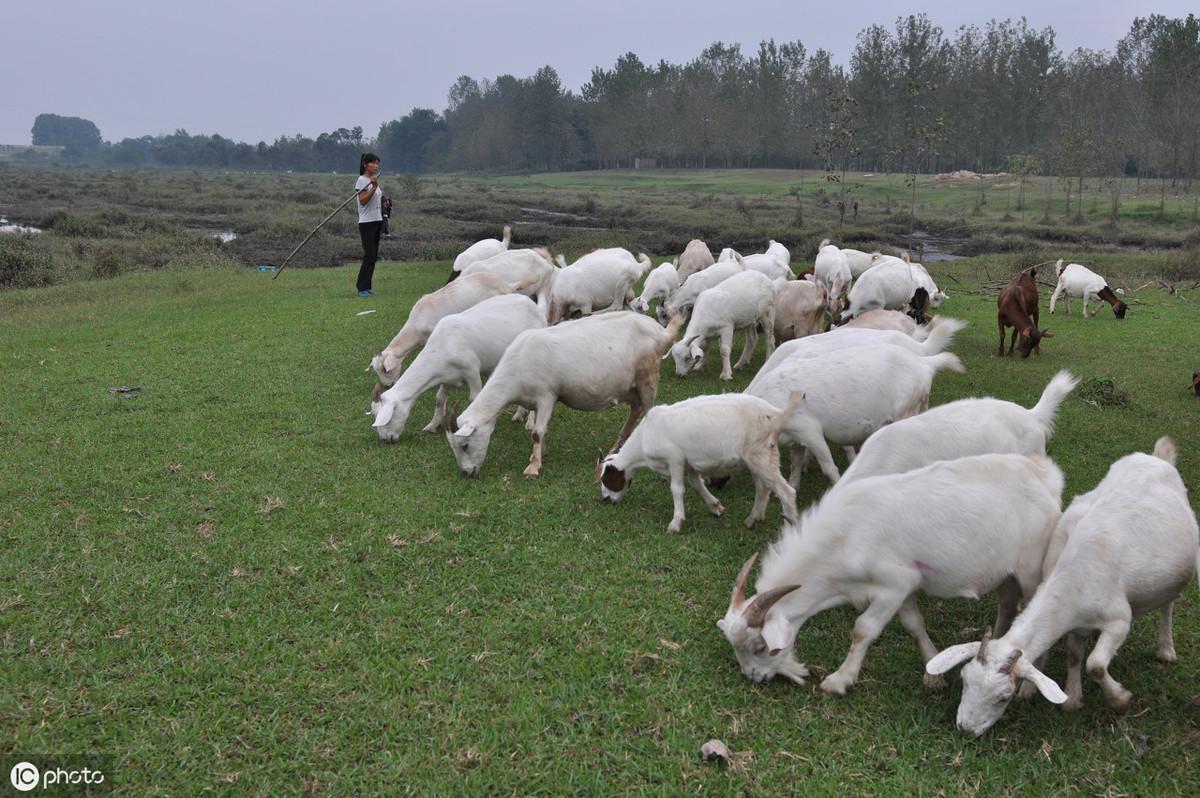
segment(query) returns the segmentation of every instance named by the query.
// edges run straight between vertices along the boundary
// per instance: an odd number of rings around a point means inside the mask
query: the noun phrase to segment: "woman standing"
[[[380,168],[380,158],[376,155],[370,152],[360,155],[360,175],[356,183],[358,198],[359,230],[363,248],[363,258],[358,275],[357,283],[358,297],[373,297],[372,281],[383,224],[381,201],[382,196],[378,188],[378,175]]]

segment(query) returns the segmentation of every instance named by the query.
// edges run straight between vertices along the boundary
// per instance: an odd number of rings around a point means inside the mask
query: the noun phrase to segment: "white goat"
[[[678,272],[679,284],[681,285],[693,274],[708,268],[715,262],[711,252],[703,240],[693,239],[686,246],[678,262]]]
[[[597,461],[597,479],[601,482],[601,497],[616,504],[632,481],[632,473],[640,468],[648,468],[669,478],[675,512],[666,532],[678,533],[685,519],[684,500],[684,478],[690,483],[714,516],[720,516],[725,509],[704,485],[704,478],[727,475],[744,467],[753,474],[756,490],[754,505],[745,525],[751,528],[764,517],[769,494],[773,492],[780,501],[784,518],[793,523],[796,519],[795,492],[780,473],[777,440],[783,424],[795,406],[781,410],[759,399],[739,394],[694,397],[674,404],[652,407],[619,451]]]
[[[403,366],[404,358],[425,343],[438,321],[449,315],[461,312],[490,297],[518,292],[530,287],[531,283],[527,281],[510,284],[500,276],[484,272],[458,279],[421,298],[414,304],[404,325],[384,349],[372,359],[370,365],[384,386],[389,387],[395,383]]]
[[[529,285],[521,292],[529,296],[534,297],[543,308],[548,306],[549,292],[551,283],[557,270],[551,258],[549,251],[544,248],[509,250],[487,259],[472,263],[463,270],[462,275],[467,276],[482,272],[488,272],[498,275],[511,284],[520,283]]]
[[[804,446],[831,482],[837,482],[839,473],[830,453],[828,442],[841,446],[852,456],[851,452],[882,426],[926,409],[933,379],[941,370],[966,371],[959,358],[949,351],[923,358],[896,346],[845,348],[812,358],[789,358],[764,375],[757,376],[745,392],[782,407],[793,392],[803,392],[807,398],[792,415],[781,434],[781,446],[790,446],[792,467],[790,482],[796,488],[804,465],[799,458],[799,446]]]
[[[880,256],[873,267],[867,270],[854,284],[849,293],[847,310],[841,316],[842,321],[846,321],[866,311],[878,308],[898,310],[908,308],[917,288],[924,288],[928,293],[931,305],[936,308],[948,297],[939,290],[929,274],[921,264],[913,263],[891,256]]]
[[[1018,598],[1031,596],[1041,580],[1041,564],[1060,511],[1063,478],[1059,469],[1047,458],[994,454],[935,463],[912,472],[863,479],[831,491],[794,526],[785,526],[780,539],[767,549],[754,598],[744,598],[744,585],[757,555],[751,557],[737,577],[727,612],[717,624],[732,645],[743,674],[757,683],[781,674],[800,684],[809,673],[794,655],[795,635],[808,618],[828,608],[849,604],[862,611],[854,623],[851,649],[841,666],[820,683],[822,692],[842,695],[855,682],[868,648],[897,612],[904,630],[914,638],[925,662],[937,655],[915,601],[918,590],[940,598],[977,598],[996,590],[1000,595],[997,627],[1004,626],[1015,612]]]
[[[814,266],[814,275],[825,287],[829,295],[829,311],[832,316],[836,316],[843,294],[851,288],[853,278],[848,262],[842,251],[836,246],[831,244],[827,238],[820,243]]]
[[[1109,664],[1129,633],[1133,616],[1159,609],[1161,614],[1157,640],[1157,659],[1168,662],[1176,660],[1172,631],[1172,604],[1195,574],[1200,560],[1200,533],[1182,481],[1174,465],[1177,450],[1169,437],[1158,440],[1152,456],[1135,452],[1116,461],[1094,491],[1076,497],[1057,523],[1045,562],[1045,581],[1009,630],[997,639],[951,646],[926,663],[927,672],[938,675],[970,659],[962,671],[963,693],[957,714],[957,727],[978,737],[1001,717],[1023,678],[1049,700],[1073,710],[1082,706],[1081,666],[1087,631],[1098,630],[1100,634],[1087,660],[1088,674],[1098,682],[1109,704],[1120,712],[1128,708],[1132,695],[1108,673]],[[1061,636],[1068,635],[1068,672],[1066,693],[1034,664]]]
[[[421,395],[438,386],[437,407],[433,418],[423,431],[436,432],[445,416],[448,388],[466,384],[472,400],[482,388],[482,378],[494,370],[505,350],[522,331],[546,327],[545,312],[528,298],[517,293],[490,298],[460,313],[447,316],[438,322],[424,347],[392,387],[381,393],[373,403],[374,428],[382,441],[395,442],[402,432],[413,406]]]
[[[1015,403],[991,398],[968,398],[955,401],[885,426],[870,436],[858,452],[853,462],[842,475],[839,485],[866,477],[910,471],[936,461],[990,453],[1009,453],[1029,455],[1044,455],[1047,442],[1053,430],[1055,416],[1062,402],[1078,382],[1068,371],[1060,371],[1049,382],[1034,407],[1027,409]]]
[[[744,268],[741,257],[737,256],[734,260],[718,262],[698,273],[692,274],[680,287],[665,305],[667,314],[672,315],[685,312],[694,305],[698,296],[704,291],[735,275],[743,272]]]
[[[777,288],[775,295],[774,312],[775,338],[778,343],[821,333],[824,327],[827,308],[827,292],[822,284],[813,280],[804,279],[791,281]]]
[[[577,311],[585,316],[595,312],[621,310],[626,303],[633,300],[632,287],[650,268],[651,262],[647,255],[641,253],[635,258],[629,251],[622,248],[608,248],[594,251],[583,256],[573,263],[558,270],[553,279],[550,290],[550,306],[548,321],[552,326]]]
[[[522,333],[508,347],[488,382],[461,415],[447,419],[446,436],[461,471],[473,477],[484,462],[497,418],[506,406],[515,403],[534,412],[533,451],[525,476],[538,476],[542,463],[544,439],[556,401],[578,410],[602,410],[622,402],[630,405],[630,414],[615,443],[614,450],[623,444],[646,409],[653,407],[660,371],[659,359],[666,353],[682,325],[682,317],[674,317],[665,329],[648,317],[632,312],[621,311],[588,317],[554,326]]]
[[[842,248],[841,251],[845,257],[851,273],[852,278],[856,280],[866,271],[874,265],[874,259],[881,253],[866,253],[856,249],[846,248]]]
[[[1115,315],[1119,319],[1125,318],[1128,306],[1116,296],[1103,277],[1079,264],[1070,264],[1064,267],[1063,260],[1059,259],[1056,265],[1058,281],[1050,300],[1050,312],[1054,314],[1057,301],[1061,295],[1067,313],[1069,316],[1069,297],[1082,297],[1083,312],[1086,317],[1089,299],[1097,301],[1103,300],[1111,304]],[[1092,314],[1093,318],[1101,308],[1098,303],[1096,309]]]
[[[506,224],[503,229],[503,236],[502,240],[492,239],[484,239],[474,243],[456,257],[452,267],[452,272],[447,282],[452,281],[463,273],[467,266],[474,262],[487,259],[508,250],[511,242],[512,228]]]
[[[770,278],[758,271],[746,270],[701,293],[695,303],[692,315],[683,338],[670,349],[679,376],[685,376],[688,372],[702,368],[704,364],[704,346],[709,338],[718,337],[722,368],[719,379],[732,380],[730,357],[735,330],[747,329],[744,350],[736,365],[739,369],[749,364],[757,343],[756,325],[761,323],[766,333],[767,358],[775,351],[774,322],[774,307],[775,285]],[[715,266],[700,274],[706,274],[720,267]]]
[[[664,323],[666,319],[665,305],[680,287],[679,274],[675,265],[670,262],[666,262],[651,271],[645,281],[641,295],[631,303],[631,309],[638,312],[645,313],[649,311],[651,302],[658,302],[658,316],[660,323]]]
[[[766,253],[743,256],[743,264],[745,268],[761,272],[773,280],[782,279],[790,281],[796,278],[790,267],[790,252],[785,246],[771,239]]]
[[[899,311],[879,309],[875,309],[864,312],[834,329],[838,330],[858,328],[866,328],[884,330],[893,330],[905,333],[920,341],[927,332],[927,327],[936,322],[936,318],[928,325],[919,325],[909,316]]]
[[[751,384],[752,386],[781,364],[792,358],[811,358],[844,349],[863,347],[897,346],[922,357],[935,355],[950,347],[957,333],[966,326],[966,322],[946,316],[922,342],[897,331],[856,328],[836,328],[832,331],[782,343],[764,363]]]

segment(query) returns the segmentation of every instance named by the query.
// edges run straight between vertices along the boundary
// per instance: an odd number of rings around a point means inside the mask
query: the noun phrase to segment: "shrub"
[[[12,288],[36,287],[55,283],[55,273],[53,259],[48,253],[38,251],[32,247],[30,239],[36,234],[1,234],[0,239],[0,287]]]

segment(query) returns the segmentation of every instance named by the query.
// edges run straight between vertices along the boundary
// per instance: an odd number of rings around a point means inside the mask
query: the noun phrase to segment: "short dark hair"
[[[379,157],[373,153],[369,152],[364,152],[360,158],[360,175],[364,174],[368,164],[380,161]]]

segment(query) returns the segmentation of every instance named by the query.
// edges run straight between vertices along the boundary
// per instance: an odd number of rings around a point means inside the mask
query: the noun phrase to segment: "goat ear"
[[[931,675],[939,675],[945,673],[970,659],[976,655],[981,645],[978,641],[950,646],[936,655],[927,662],[925,668],[926,672]]]
[[[776,656],[780,651],[790,648],[793,644],[797,629],[788,619],[778,612],[767,618],[762,629],[762,637],[768,648],[771,656]]]
[[[475,430],[475,425],[469,422],[468,423],[457,428],[457,429],[453,434],[457,437],[462,438],[469,437]]]
[[[393,353],[386,353],[383,358],[382,364],[384,373],[390,373],[402,366],[403,358],[397,358]]]
[[[395,402],[388,402],[383,404],[375,418],[373,425],[374,428],[380,428],[386,426],[394,414],[395,406]]]
[[[723,618],[716,621],[717,628],[723,632],[726,630],[727,624],[726,620]]]
[[[1016,660],[1014,672],[1017,676],[1032,682],[1045,699],[1055,704],[1062,704],[1067,700],[1067,696],[1057,683],[1039,670],[1026,658],[1022,656]]]

